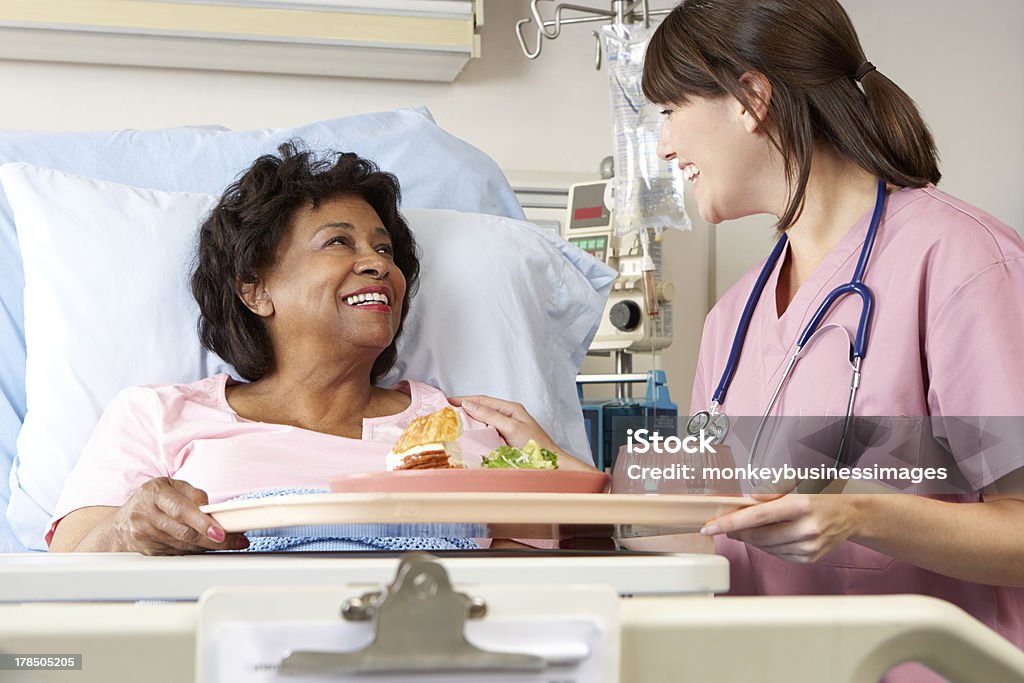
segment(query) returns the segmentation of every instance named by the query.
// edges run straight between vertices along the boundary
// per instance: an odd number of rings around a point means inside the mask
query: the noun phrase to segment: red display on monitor
[[[602,206],[597,206],[595,207],[587,207],[579,208],[574,211],[574,220],[587,220],[601,217],[602,213]]]

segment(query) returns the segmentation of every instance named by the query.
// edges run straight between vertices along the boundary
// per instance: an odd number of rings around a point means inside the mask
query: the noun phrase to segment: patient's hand
[[[485,396],[475,396],[453,397],[449,399],[454,405],[459,406],[471,417],[493,427],[509,445],[522,448],[531,438],[541,447],[559,453],[558,469],[596,471],[594,467],[588,465],[560,449],[521,404]]]
[[[184,481],[161,477],[152,479],[143,484],[125,504],[118,508],[85,508],[71,513],[59,523],[51,550],[135,552],[150,555],[169,555],[195,553],[210,550],[228,550],[244,548],[249,544],[241,534],[226,534],[213,518],[201,512],[199,507],[208,503],[208,494]]]

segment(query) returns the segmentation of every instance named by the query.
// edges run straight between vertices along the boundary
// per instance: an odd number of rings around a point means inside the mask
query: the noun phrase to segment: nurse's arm
[[[983,503],[953,503],[905,494],[789,494],[718,517],[707,524],[703,532],[710,535],[723,533],[793,562],[815,562],[847,540],[937,573],[972,582],[1008,586],[1024,586],[1024,492],[1024,472],[1024,468],[1003,478],[983,492]]]
[[[985,493],[981,503],[952,503],[909,495],[880,494],[871,496],[861,505],[865,516],[853,541],[865,546],[934,572],[971,582],[1005,586],[1024,586],[1024,494]]]

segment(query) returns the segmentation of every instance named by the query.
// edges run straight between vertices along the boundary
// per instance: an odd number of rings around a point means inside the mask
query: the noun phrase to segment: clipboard
[[[352,681],[438,683],[501,681],[508,683],[543,683],[554,680],[570,683],[616,683],[619,669],[619,606],[617,594],[609,585],[529,586],[474,585],[462,590],[451,587],[445,567],[424,552],[404,555],[392,584],[385,587],[374,586],[212,589],[201,598],[197,630],[196,683],[321,683],[325,681]]]

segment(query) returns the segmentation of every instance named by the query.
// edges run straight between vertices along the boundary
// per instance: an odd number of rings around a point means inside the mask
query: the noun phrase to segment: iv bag
[[[643,94],[641,84],[645,52],[653,30],[638,23],[629,25],[615,24],[602,27],[602,39],[607,65],[613,111],[615,173],[614,184],[615,192],[614,229],[619,236],[653,227],[658,236],[664,228],[691,230],[692,225],[684,206],[684,179],[681,171],[674,163],[662,161],[656,154],[661,122],[659,113]]]

